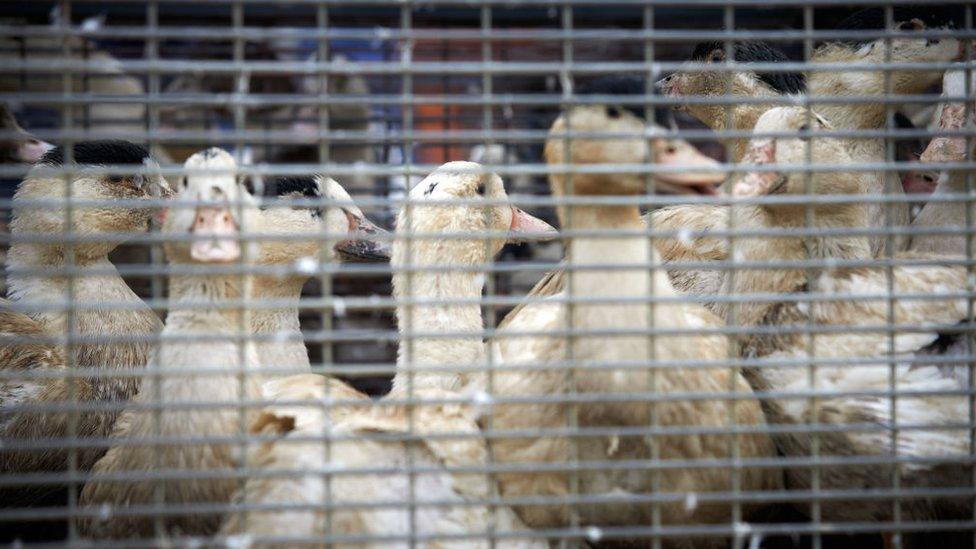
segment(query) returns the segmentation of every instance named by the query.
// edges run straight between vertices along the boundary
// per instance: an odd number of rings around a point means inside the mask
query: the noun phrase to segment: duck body
[[[618,233],[641,231],[643,226],[637,206],[576,205],[559,213],[569,229],[588,233],[570,240],[566,259],[572,269],[564,274],[557,299],[527,302],[491,342],[495,365],[490,387],[499,401],[528,399],[540,402],[495,404],[491,415],[479,421],[496,433],[491,444],[496,461],[508,464],[568,463],[578,459],[581,466],[574,471],[499,473],[499,484],[502,497],[569,497],[577,493],[609,498],[594,504],[519,505],[516,509],[522,519],[532,528],[560,528],[574,522],[600,527],[648,524],[654,520],[655,505],[634,501],[631,496],[722,492],[734,490],[733,471],[725,465],[703,466],[665,472],[636,467],[602,467],[603,462],[642,463],[694,462],[739,456],[743,461],[775,453],[769,437],[753,433],[729,434],[730,426],[763,424],[764,420],[757,400],[747,399],[726,400],[728,394],[752,395],[746,380],[726,366],[708,366],[728,359],[729,343],[723,335],[707,333],[722,326],[720,319],[697,304],[654,301],[677,296],[650,238],[638,234],[623,236]],[[644,127],[636,118],[593,106],[575,108],[554,124],[546,149],[548,162],[562,164],[563,141],[557,136],[566,123],[575,130],[597,128],[618,133]],[[692,507],[664,502],[658,508],[661,524],[712,524],[730,521],[731,506],[718,501]],[[577,196],[592,194],[638,194],[644,190],[643,179],[620,176],[604,179],[573,175],[573,189]],[[739,487],[745,490],[776,490],[782,483],[780,470],[744,467],[737,470]],[[572,139],[570,150],[574,163],[599,162],[602,141],[579,141]],[[661,138],[658,162],[674,161],[667,151],[678,151],[678,142]],[[627,431],[653,425],[668,430],[688,429],[689,433],[632,434]],[[568,438],[558,433],[566,429],[596,430],[606,434]],[[718,546],[725,542],[714,538],[686,542],[695,546]],[[560,177],[552,176],[553,195],[566,193]],[[570,329],[578,331],[570,343],[564,335],[537,335]],[[505,437],[505,431],[540,432],[534,437]],[[701,399],[678,396],[691,393],[711,395]],[[667,540],[666,545],[680,546],[683,541]]]
[[[457,365],[474,366],[485,363],[479,300],[485,280],[472,272],[418,273],[409,281],[394,279],[397,296],[406,300],[473,298],[474,302],[445,308],[414,304],[397,307],[401,330],[407,329],[407,314],[417,321],[408,328],[420,332],[402,341],[394,390],[378,404],[339,381],[312,374],[267,381],[263,387],[266,398],[275,402],[252,424],[251,431],[280,437],[249,453],[249,465],[269,474],[250,479],[234,499],[250,505],[300,506],[281,511],[232,513],[223,525],[221,535],[275,540],[311,538],[313,546],[405,546],[412,533],[422,536],[416,543],[423,547],[449,546],[455,543],[480,547],[490,528],[512,535],[525,527],[508,507],[483,504],[493,494],[493,481],[486,474],[454,472],[451,468],[488,466],[487,449],[469,404],[420,403],[407,407],[397,400],[410,397],[439,400],[462,397],[468,383],[456,369]],[[432,238],[431,233],[447,232],[477,235],[493,227],[501,231],[522,217],[511,206],[451,205],[424,205],[423,200],[505,198],[501,180],[473,163],[450,163],[437,170],[412,190],[410,214],[400,214],[398,228],[428,237],[394,244],[392,260],[397,267],[447,263],[483,267],[489,259],[488,249],[498,251],[504,241],[486,243],[473,235],[472,240]],[[458,339],[426,335],[440,321],[436,329],[460,332]],[[544,542],[505,539],[514,547],[545,547]],[[318,471],[326,467],[336,472],[326,480]],[[413,512],[407,502],[417,502]],[[420,366],[416,372],[404,369]]]
[[[63,366],[100,373],[111,372],[119,375],[83,377],[47,377],[28,383],[29,391],[2,392],[1,408],[22,409],[18,413],[4,414],[0,435],[5,440],[48,442],[69,437],[106,437],[110,432],[120,410],[111,408],[79,412],[69,409],[73,403],[122,403],[132,398],[138,387],[138,378],[125,375],[127,371],[144,367],[163,324],[156,315],[125,283],[107,256],[117,243],[89,240],[75,244],[69,252],[60,244],[20,241],[18,237],[63,232],[66,213],[59,205],[23,206],[25,200],[52,201],[66,198],[64,177],[56,173],[64,164],[65,150],[56,148],[48,152],[31,171],[17,190],[12,228],[13,242],[8,255],[8,294],[12,302],[24,308],[35,326],[24,333],[28,335],[39,328],[48,339],[75,338],[70,346],[58,343],[52,351]],[[122,141],[81,142],[74,146],[74,161],[81,165],[143,165],[150,169],[148,174],[124,174],[113,181],[96,176],[79,175],[72,183],[72,197],[102,201],[151,199],[171,194],[164,180],[150,171],[156,165],[144,148]],[[112,208],[109,204],[90,207],[75,206],[72,230],[83,234],[145,232],[153,207]],[[13,444],[0,451],[0,467],[5,472],[17,473],[65,471],[68,467],[69,451],[64,445],[41,445],[35,449],[13,449]],[[78,447],[75,467],[86,472],[106,451],[101,445]],[[65,410],[43,411],[30,409],[68,405]],[[78,272],[70,278],[57,272],[70,267]],[[20,496],[11,494],[5,499],[16,506]],[[17,370],[16,362],[3,364],[5,370]],[[62,307],[69,302],[73,306],[70,313]]]
[[[966,300],[952,296],[966,290],[965,268],[938,264],[941,257],[907,252],[893,255],[894,261],[918,263],[880,267],[848,267],[824,269],[815,275],[789,267],[790,261],[804,258],[862,260],[872,257],[864,236],[790,236],[783,234],[798,217],[786,205],[771,203],[746,207],[753,213],[739,218],[748,229],[776,229],[778,236],[737,240],[736,254],[744,261],[785,263],[783,268],[749,269],[727,279],[722,290],[740,298],[737,303],[715,304],[719,314],[741,326],[778,327],[773,333],[749,335],[740,343],[744,356],[760,360],[760,365],[743,371],[762,400],[767,419],[774,424],[826,426],[814,437],[808,429],[778,430],[773,436],[780,451],[789,457],[808,458],[812,452],[841,462],[820,469],[817,487],[833,490],[887,489],[896,474],[902,487],[949,487],[965,481],[959,457],[967,453],[970,442],[959,426],[969,418],[968,399],[951,394],[968,388],[966,367],[951,361],[953,351],[965,347],[967,335],[951,328],[967,317]],[[820,503],[821,517],[832,522],[893,520],[892,503],[885,499],[860,500],[850,496]],[[736,196],[751,197],[777,193],[804,193],[808,183],[800,177],[770,171],[745,174],[732,188]],[[811,205],[814,225],[826,228],[866,226],[866,210],[856,204]],[[794,164],[797,155],[806,154],[807,145],[792,137],[773,140],[756,139],[750,149],[756,162]],[[957,517],[969,507],[961,501],[939,497],[903,503],[903,520]],[[864,184],[855,172],[815,173],[808,184],[816,194],[857,194]],[[760,120],[764,133],[794,130],[807,117],[802,109],[781,109],[769,110]],[[843,149],[829,138],[815,138],[811,152],[815,159],[826,156],[845,163]],[[788,488],[813,489],[813,475],[808,468],[795,466],[786,468]],[[749,302],[748,295],[772,293],[790,297],[779,302]],[[911,325],[919,329],[890,332],[890,325]],[[806,292],[824,294],[822,299],[803,300]],[[805,395],[810,391],[825,392],[814,400]],[[817,117],[818,128],[830,128],[824,119]],[[895,401],[887,392],[900,391]],[[902,296],[891,302],[889,295]]]
[[[80,494],[80,506],[109,509],[109,519],[86,516],[78,521],[79,532],[85,537],[127,539],[156,536],[157,518],[168,535],[205,535],[215,533],[223,517],[219,511],[176,513],[162,518],[145,508],[159,500],[169,505],[227,504],[240,482],[228,474],[244,462],[244,448],[227,440],[245,432],[256,411],[239,407],[241,403],[261,398],[260,363],[251,342],[237,339],[249,333],[249,324],[243,310],[224,307],[227,301],[247,297],[247,278],[239,275],[205,272],[198,274],[175,274],[170,277],[170,311],[157,349],[147,367],[160,375],[146,377],[128,409],[120,416],[112,432],[113,446],[93,467],[92,476]],[[241,227],[251,227],[255,208],[249,205],[250,196],[231,175],[208,175],[189,175],[181,195],[184,200],[243,201],[243,207],[178,207],[168,213],[163,231],[183,237],[165,244],[168,260],[176,264],[201,264],[232,261],[257,255],[256,250],[244,252],[232,238]],[[225,151],[211,149],[193,156],[185,163],[188,170],[207,168],[230,169],[237,165]],[[199,478],[153,476],[168,472],[195,473]],[[116,474],[137,474],[138,480],[112,479]],[[113,517],[115,509],[128,508],[132,513]],[[187,243],[187,233],[200,237]]]

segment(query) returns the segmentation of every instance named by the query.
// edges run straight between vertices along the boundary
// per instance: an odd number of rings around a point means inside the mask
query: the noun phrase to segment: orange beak
[[[558,235],[558,231],[553,227],[544,221],[527,213],[519,208],[512,206],[512,218],[509,230],[509,235],[508,242],[519,242],[529,240],[545,241],[555,239]]]
[[[228,208],[206,207],[201,207],[196,210],[196,215],[190,232],[197,238],[191,245],[190,254],[193,259],[198,261],[219,263],[237,260],[241,255],[241,247],[237,240],[238,230],[232,214]]]
[[[652,143],[656,165],[681,168],[681,172],[658,173],[654,175],[655,184],[659,192],[671,194],[698,194],[711,195],[715,194],[715,186],[725,180],[726,176],[725,172],[718,170],[721,164],[715,160],[703,154],[687,142],[677,139],[656,139]]]

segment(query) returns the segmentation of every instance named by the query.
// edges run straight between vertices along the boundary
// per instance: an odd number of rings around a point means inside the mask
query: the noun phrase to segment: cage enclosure
[[[976,546],[976,363],[973,356],[974,273],[974,13],[969,3],[712,0],[691,1],[479,0],[102,1],[3,2],[0,14],[0,256],[4,270],[0,320],[0,543],[16,546],[441,547],[727,547],[731,548]]]

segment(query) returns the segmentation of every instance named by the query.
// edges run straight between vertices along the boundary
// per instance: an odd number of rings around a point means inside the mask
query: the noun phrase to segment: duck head
[[[932,139],[920,157],[921,161],[926,163],[959,162],[966,161],[966,136],[940,136]],[[969,120],[966,119],[966,105],[961,102],[942,102],[936,114],[940,131],[960,131],[967,128],[972,129],[976,123],[976,115],[973,111],[976,106],[976,102],[971,102],[969,106]],[[943,81],[943,95],[949,97],[966,97],[966,77],[964,71],[946,71]],[[969,94],[973,93],[973,84],[976,84],[976,77],[969,86]]]
[[[33,164],[40,160],[46,153],[54,148],[52,144],[39,140],[21,127],[6,105],[0,104],[0,132],[5,132],[14,136],[4,138],[0,144],[0,161],[7,163],[18,163]]]
[[[253,243],[241,243],[241,236],[257,229],[257,203],[247,190],[236,172],[237,164],[230,154],[220,148],[210,148],[190,156],[183,165],[187,173],[182,180],[176,203],[172,204],[164,217],[163,232],[175,236],[164,244],[170,262],[187,263],[228,263],[250,258],[256,258],[257,248]]]
[[[123,242],[126,234],[146,233],[153,216],[161,211],[160,199],[172,198],[173,192],[146,148],[124,141],[91,141],[73,144],[70,156],[63,147],[56,147],[46,152],[29,172],[16,191],[15,199],[22,204],[15,207],[12,229],[18,232],[58,233],[68,230],[68,213],[63,203],[69,197],[82,203],[73,203],[71,209],[71,231],[87,235],[112,233],[113,237],[101,241],[80,243],[73,246],[76,257],[102,257]],[[29,200],[47,201],[49,203],[36,206],[24,205]],[[71,179],[66,186],[66,176]],[[114,204],[125,200],[123,205]]]
[[[337,258],[344,261],[389,261],[389,235],[370,221],[353,202],[350,196],[337,181],[320,174],[282,177],[266,183],[264,187],[265,200],[261,214],[262,233],[272,236],[286,236],[286,239],[269,238],[261,243],[262,262],[269,264],[284,264],[306,257],[318,259],[324,251],[326,260]],[[302,204],[299,200],[313,202]]]
[[[718,162],[702,154],[684,140],[668,137],[663,129],[653,126],[649,136],[646,123],[632,113],[618,106],[590,105],[570,108],[553,123],[545,147],[545,158],[549,165],[567,164],[572,165],[604,164],[624,167],[628,165],[635,167],[635,172],[595,173],[573,173],[571,178],[573,195],[627,195],[646,193],[644,166],[650,162],[670,168],[683,168],[683,171],[657,172],[652,175],[656,190],[663,193],[682,194],[713,194],[715,186],[725,179],[725,173],[718,170]],[[559,195],[565,194],[568,183],[564,175],[554,173],[551,180],[554,194]],[[582,133],[578,137],[571,133]]]
[[[950,8],[936,6],[897,6],[892,8],[892,21],[889,27],[884,7],[867,8],[853,14],[838,24],[838,30],[859,31],[888,29],[904,35],[890,39],[890,59],[888,49],[889,40],[884,38],[839,40],[821,46],[816,55],[818,60],[829,62],[849,62],[861,64],[894,63],[931,63],[948,62],[961,59],[965,53],[965,42],[955,38],[922,36],[923,33],[953,28],[960,19],[962,6]],[[891,91],[897,94],[919,94],[938,82],[942,75],[942,71],[934,70],[905,69],[890,71]],[[838,72],[835,77],[850,80],[849,86],[864,93],[881,94],[885,92],[885,79],[883,71],[871,72]]]
[[[845,149],[844,141],[833,138],[816,136],[816,132],[833,130],[832,126],[821,116],[815,113],[808,114],[803,107],[779,107],[770,110],[761,116],[755,128],[756,133],[792,132],[798,134],[784,137],[758,137],[750,141],[743,162],[765,168],[772,168],[778,165],[803,166],[809,162],[838,164],[851,163],[852,159]],[[804,194],[807,189],[808,173],[801,170],[779,170],[746,172],[733,186],[733,196],[747,198],[783,194]],[[818,194],[842,194],[851,192],[850,187],[840,184],[848,180],[837,173],[816,172],[809,175],[812,192]],[[777,209],[794,208],[798,205],[764,204],[766,208]],[[859,182],[861,177],[857,174],[844,174],[854,176]]]
[[[804,93],[805,81],[802,73],[788,72],[755,72],[748,69],[748,64],[757,62],[768,63],[789,61],[788,57],[780,50],[767,43],[754,41],[742,41],[733,44],[733,58],[735,62],[744,65],[733,72],[710,70],[709,65],[725,63],[727,58],[726,48],[722,42],[699,42],[692,54],[688,68],[674,73],[657,82],[659,93],[668,97],[723,98],[729,95],[733,97],[774,97],[782,95]],[[688,112],[713,129],[726,129],[727,121],[726,110],[729,105],[720,103],[706,104],[687,103],[676,107]]]
[[[557,237],[557,231],[545,222],[510,204],[501,177],[484,169],[483,165],[466,161],[455,161],[442,165],[413,187],[409,195],[409,203],[400,210],[396,225],[398,234],[417,235],[417,240],[438,249],[438,263],[484,264],[492,259],[506,243],[527,240],[548,240]],[[405,262],[409,242],[398,238],[393,247],[393,261]],[[441,234],[448,238],[437,238]]]

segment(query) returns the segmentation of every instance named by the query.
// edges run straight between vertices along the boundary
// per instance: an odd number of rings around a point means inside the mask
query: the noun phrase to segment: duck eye
[[[676,154],[677,150],[675,146],[671,145],[669,145],[665,150],[665,154],[671,155]]]
[[[810,129],[809,124],[808,124],[804,123],[806,124],[801,125],[798,129],[799,132],[808,132]]]
[[[622,111],[617,107],[607,107],[607,114],[610,118],[615,119],[622,117]]]
[[[486,183],[482,181],[483,182],[480,182],[476,188],[476,193],[479,195],[484,196],[486,191]]]

